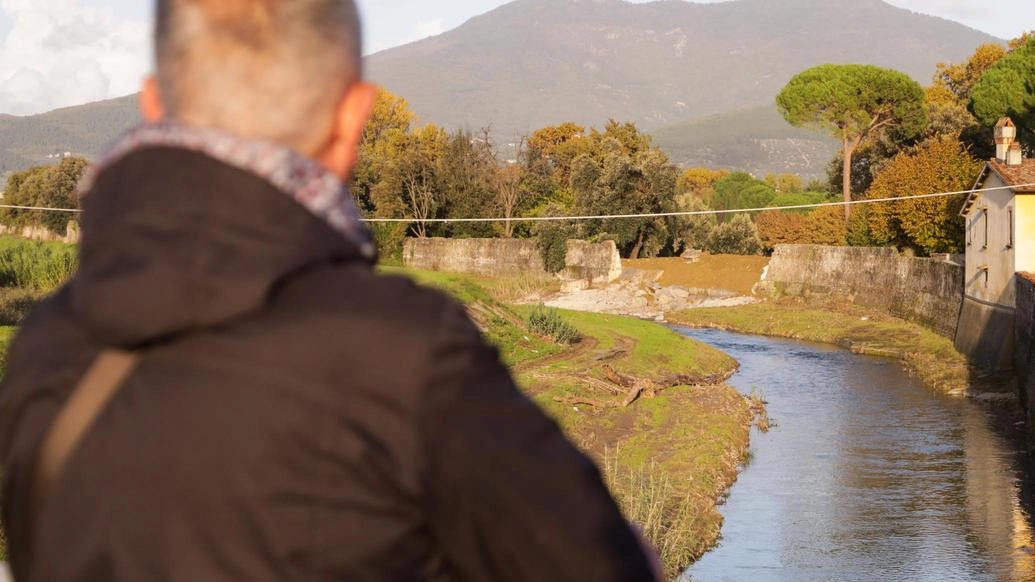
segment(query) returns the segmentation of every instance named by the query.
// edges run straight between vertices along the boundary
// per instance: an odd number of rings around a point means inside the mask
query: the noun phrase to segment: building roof
[[[1006,185],[1012,186],[1015,193],[1035,193],[1035,159],[1025,159],[1020,166],[1009,166],[997,160],[990,161],[989,166],[1002,178]]]
[[[1024,159],[1020,166],[1009,166],[998,160],[992,160],[988,162],[980,175],[960,213],[961,217],[967,215],[978,198],[986,180],[992,172],[996,173],[1006,185],[1011,187],[1014,194],[1035,194],[1035,159]]]
[[[1000,118],[995,127],[997,128],[1008,127],[1015,127],[1014,123],[1013,123],[1011,118],[1007,117],[1003,117],[1005,118]]]

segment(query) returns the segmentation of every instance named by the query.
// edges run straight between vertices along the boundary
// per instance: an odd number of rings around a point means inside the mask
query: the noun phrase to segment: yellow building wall
[[[1015,265],[1016,271],[1035,272],[1035,195],[1017,195],[1015,199],[1016,212],[1015,221],[1016,252]]]

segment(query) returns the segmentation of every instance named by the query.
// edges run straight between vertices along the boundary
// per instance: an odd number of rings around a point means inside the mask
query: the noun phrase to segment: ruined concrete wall
[[[535,239],[458,239],[426,238],[422,239],[406,239],[404,246],[403,259],[406,266],[431,270],[472,273],[492,276],[519,273],[526,273],[548,276]],[[561,279],[572,281],[582,281],[589,285],[607,283],[617,279],[621,274],[621,259],[614,242],[590,243],[583,241],[572,240],[567,243],[566,267],[559,275]]]
[[[607,283],[616,280],[621,276],[623,268],[620,255],[613,240],[602,243],[591,243],[579,240],[568,240],[567,245],[567,251],[565,261],[566,267],[560,274],[562,279],[573,281],[585,281],[591,285],[598,282]]]
[[[66,228],[66,234],[62,236],[53,232],[46,228],[41,226],[27,226],[19,227],[0,224],[0,235],[8,235],[21,237],[31,240],[35,240],[51,242],[64,242],[70,244],[79,244],[81,237],[81,233],[79,225],[76,221],[69,221]]]
[[[480,239],[410,238],[405,241],[403,256],[405,266],[430,270],[495,275],[507,273],[524,272],[545,273],[544,265],[539,251],[534,240],[520,239]]]
[[[927,327],[948,338],[954,338],[963,299],[964,272],[961,266],[935,260],[903,257],[891,248],[834,247],[806,245],[778,245],[774,251],[762,290],[779,296],[831,296],[842,297],[858,305],[880,310]]]

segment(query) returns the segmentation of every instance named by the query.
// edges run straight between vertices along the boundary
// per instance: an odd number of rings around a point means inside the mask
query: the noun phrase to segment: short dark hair
[[[167,115],[187,123],[223,129],[249,137],[277,141],[308,153],[320,145],[329,131],[335,109],[348,86],[362,76],[362,36],[358,10],[353,0],[157,0],[155,35],[156,74]]]

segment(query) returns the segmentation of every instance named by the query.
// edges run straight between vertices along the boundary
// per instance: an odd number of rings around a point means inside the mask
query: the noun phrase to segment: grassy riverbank
[[[869,312],[853,306],[824,306],[820,309],[795,301],[759,303],[737,307],[688,310],[667,315],[670,322],[693,327],[710,327],[751,334],[790,338],[840,345],[857,353],[897,358],[902,361],[908,371],[933,389],[956,395],[966,394],[971,383],[971,376],[965,357],[956,352],[952,341],[922,327],[888,315]]]
[[[487,279],[386,267],[385,271],[409,276],[426,285],[441,288],[463,302],[488,339],[498,346],[505,362],[512,367],[521,387],[558,421],[570,438],[598,460],[605,478],[629,518],[639,524],[662,553],[671,580],[718,541],[722,520],[716,506],[735,479],[746,455],[752,414],[748,401],[723,381],[736,370],[736,362],[721,352],[655,324],[625,317],[569,312],[550,312],[577,330],[582,339],[571,345],[555,341],[545,333],[536,333],[528,322],[536,307],[507,305],[514,298],[555,291],[556,281],[524,278]],[[69,247],[0,239],[0,345],[5,348],[23,314],[75,266],[67,260]],[[7,553],[0,533],[0,561]]]
[[[656,324],[625,317],[573,312],[558,312],[583,335],[581,341],[571,346],[558,345],[535,335],[524,322],[535,307],[500,304],[493,281],[479,281],[460,275],[389,269],[450,293],[467,304],[474,318],[512,366],[521,387],[558,421],[572,440],[597,459],[614,494],[631,520],[641,525],[653,543],[661,550],[672,580],[719,539],[722,520],[716,504],[733,482],[745,457],[752,414],[745,398],[723,382],[736,370],[737,362],[723,353]]]

